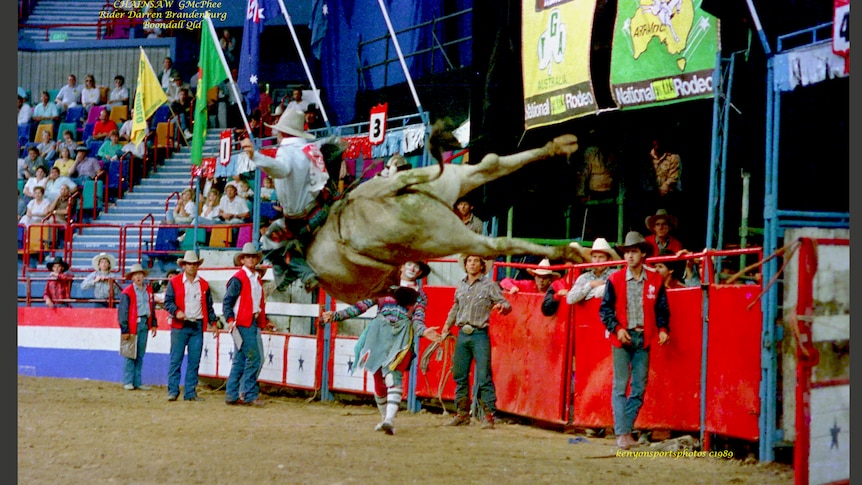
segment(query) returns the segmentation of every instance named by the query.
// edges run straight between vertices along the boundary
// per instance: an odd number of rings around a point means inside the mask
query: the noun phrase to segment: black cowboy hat
[[[69,264],[64,261],[61,256],[57,256],[51,260],[46,262],[46,267],[50,272],[55,264],[60,264],[63,268],[61,272],[66,272],[69,268]]]

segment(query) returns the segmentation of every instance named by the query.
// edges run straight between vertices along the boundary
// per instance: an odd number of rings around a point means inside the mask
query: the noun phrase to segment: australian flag
[[[266,18],[271,18],[278,13],[275,0],[248,0],[242,42],[237,79],[238,86],[246,102],[247,113],[258,107],[260,100],[258,83],[259,77],[259,53],[260,37]]]
[[[318,59],[321,59],[322,42],[326,34],[328,26],[329,7],[327,1],[329,0],[313,0],[312,4],[311,25],[311,48],[313,56]]]

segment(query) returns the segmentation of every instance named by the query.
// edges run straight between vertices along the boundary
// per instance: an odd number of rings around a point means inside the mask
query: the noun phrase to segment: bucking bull
[[[359,185],[332,206],[327,220],[315,235],[306,252],[308,265],[317,273],[320,285],[331,296],[342,302],[351,303],[380,294],[397,282],[399,268],[404,262],[437,258],[460,254],[474,254],[489,258],[505,255],[531,254],[553,259],[582,262],[581,254],[569,246],[545,246],[515,238],[482,236],[468,229],[453,211],[454,203],[458,198],[491,181],[509,174],[532,162],[560,155],[570,155],[578,149],[577,136],[563,134],[542,147],[504,156],[489,153],[477,164],[431,166],[398,172],[388,177],[375,177]]]

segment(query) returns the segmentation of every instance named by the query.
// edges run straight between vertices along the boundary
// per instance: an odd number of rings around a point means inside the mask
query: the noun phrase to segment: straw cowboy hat
[[[50,272],[55,264],[60,264],[62,268],[61,272],[66,272],[69,268],[69,264],[64,261],[61,256],[56,256],[55,258],[46,262],[46,267]]]
[[[644,239],[643,235],[636,231],[630,231],[625,235],[624,245],[618,246],[618,250],[623,253],[630,249],[639,248],[647,256],[651,256],[652,250],[652,246]]]
[[[482,256],[478,255],[461,254],[459,257],[459,261],[462,266],[466,268],[466,260],[468,256],[477,256],[482,259],[484,268],[482,272],[483,274],[489,272],[493,266],[493,260],[487,259]]]
[[[303,112],[291,109],[285,111],[280,117],[276,125],[264,124],[268,127],[286,134],[312,140],[315,138],[312,134],[305,132],[304,128],[305,124],[305,117]]]
[[[96,270],[100,270],[99,266],[99,262],[103,259],[108,260],[109,264],[109,269],[113,269],[116,266],[117,262],[116,258],[112,255],[104,252],[102,252],[93,257],[91,263],[92,267]]]
[[[181,266],[185,264],[193,264],[198,265],[202,264],[204,260],[201,258],[199,258],[196,252],[192,250],[186,250],[184,256],[177,260],[177,264]]]
[[[141,265],[142,264],[137,263],[132,265],[130,269],[125,273],[124,278],[127,279],[131,279],[132,275],[136,273],[143,273],[144,276],[147,276],[150,272]]]
[[[575,248],[586,260],[590,260],[593,252],[601,252],[605,253],[609,256],[609,260],[622,260],[617,251],[612,248],[605,238],[596,238],[590,248],[584,248],[577,242],[570,243],[570,247]]]
[[[678,225],[678,219],[674,216],[670,214],[664,209],[658,209],[654,215],[649,216],[645,218],[645,224],[647,228],[650,232],[653,232],[653,228],[655,224],[658,220],[663,219],[671,226],[671,230],[675,230]]]
[[[546,258],[541,260],[538,264],[536,269],[529,268],[525,270],[529,274],[533,276],[550,276],[555,279],[560,277],[561,275],[557,272],[547,269],[551,266],[548,258]]]
[[[234,256],[234,266],[241,266],[241,257],[250,255],[258,257],[258,264],[263,258],[263,253],[255,248],[254,243],[248,242],[243,245],[243,246],[240,252]]]

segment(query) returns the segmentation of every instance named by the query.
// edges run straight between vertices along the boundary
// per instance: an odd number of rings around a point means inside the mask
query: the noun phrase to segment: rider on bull
[[[317,276],[306,262],[305,252],[317,229],[323,225],[329,213],[327,183],[329,178],[323,156],[318,146],[313,141],[315,137],[304,130],[304,113],[296,110],[286,110],[275,125],[266,125],[276,133],[277,147],[275,158],[256,152],[250,139],[246,138],[241,141],[241,145],[250,159],[273,179],[277,198],[283,210],[285,226],[291,240],[286,247],[283,261],[271,261],[285,269],[285,275],[277,289],[282,290],[299,277],[308,293],[318,286]]]

